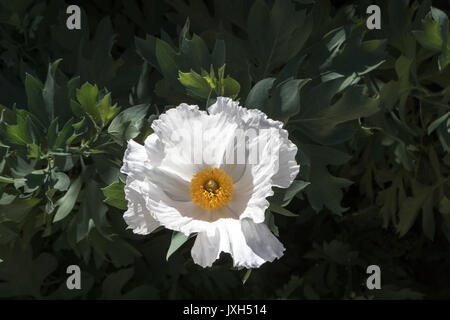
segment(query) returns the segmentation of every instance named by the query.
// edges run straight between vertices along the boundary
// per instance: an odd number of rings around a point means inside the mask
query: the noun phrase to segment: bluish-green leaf
[[[81,189],[82,181],[80,177],[77,177],[71,184],[68,190],[65,195],[54,204],[59,207],[53,219],[53,222],[57,222],[63,219],[71,212],[74,207]]]
[[[125,194],[124,190],[125,184],[121,182],[116,182],[100,190],[104,191],[103,192],[106,198],[104,202],[112,206],[122,210],[127,210],[127,201],[125,198]]]
[[[196,234],[192,234],[188,236],[181,232],[178,232],[174,231],[172,235],[171,242],[168,251],[167,250],[166,260],[168,260],[172,254],[182,246],[187,240],[195,235]]]

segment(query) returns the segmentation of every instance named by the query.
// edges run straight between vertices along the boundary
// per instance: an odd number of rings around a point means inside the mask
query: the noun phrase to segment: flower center
[[[190,191],[192,200],[194,203],[203,208],[209,210],[218,209],[229,203],[233,196],[233,188],[232,179],[223,170],[216,168],[205,168],[205,169],[196,173],[191,181]]]
[[[219,188],[219,184],[215,181],[216,180],[210,179],[203,186],[206,191],[210,192],[214,192]]]

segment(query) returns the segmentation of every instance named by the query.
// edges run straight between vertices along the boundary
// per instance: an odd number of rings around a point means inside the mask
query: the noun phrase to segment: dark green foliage
[[[50,299],[266,298],[285,299],[398,299],[449,298],[450,264],[450,61],[449,8],[438,1],[349,1],[335,8],[329,1],[236,0],[117,1],[91,1],[83,5],[82,30],[66,30],[65,1],[0,0],[0,297]],[[126,177],[119,172],[126,143],[130,138],[142,143],[151,132],[150,124],[161,112],[182,102],[199,104],[202,109],[213,103],[217,96],[229,96],[248,108],[258,108],[273,118],[283,121],[292,141],[299,147],[297,160],[302,170],[290,188],[275,190],[265,221],[287,248],[284,258],[251,271],[233,269],[226,254],[211,268],[203,269],[194,264],[189,253],[194,239],[162,228],[147,236],[134,235],[121,218],[127,207],[123,189]],[[377,3],[382,9],[382,30],[368,30],[365,25],[366,7]],[[367,265],[380,265],[382,273],[382,290],[369,291],[365,286]],[[82,271],[82,290],[66,290],[66,266],[78,264]]]

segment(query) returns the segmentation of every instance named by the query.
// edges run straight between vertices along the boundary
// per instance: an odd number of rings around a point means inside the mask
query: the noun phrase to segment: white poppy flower
[[[198,106],[183,104],[169,110],[152,123],[153,133],[145,141],[143,146],[130,139],[124,158],[124,163],[121,171],[127,175],[125,190],[128,208],[124,215],[125,222],[138,234],[148,234],[160,226],[187,234],[198,233],[191,251],[194,262],[204,267],[212,265],[222,252],[230,253],[235,266],[254,268],[282,256],[285,248],[264,223],[266,210],[270,203],[265,199],[273,194],[272,187],[288,188],[300,170],[295,159],[297,148],[288,138],[288,134],[281,122],[272,120],[259,110],[243,108],[229,98],[219,97],[216,102],[208,108],[208,112],[199,110]]]

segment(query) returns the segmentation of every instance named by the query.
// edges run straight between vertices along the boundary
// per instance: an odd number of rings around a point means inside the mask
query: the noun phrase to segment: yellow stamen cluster
[[[190,191],[193,202],[203,208],[209,210],[218,209],[229,203],[233,196],[233,188],[232,179],[223,170],[216,168],[205,168],[205,169],[196,173],[191,181]]]

